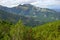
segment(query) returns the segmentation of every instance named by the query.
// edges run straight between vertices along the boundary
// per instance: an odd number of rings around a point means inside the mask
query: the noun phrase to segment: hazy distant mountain
[[[60,12],[60,9],[54,9],[55,11]]]
[[[30,4],[19,5],[20,5],[12,8],[7,8],[7,7],[0,6],[0,10],[3,10],[6,11],[6,12],[11,13],[11,16],[10,16],[11,19],[13,17],[14,18],[16,17],[15,22],[16,20],[19,19],[20,16],[23,16],[24,24],[28,24],[28,25],[31,25],[34,24],[34,25],[37,25],[37,24],[42,24],[47,22],[55,21],[55,20],[60,20],[60,13],[56,12],[57,11],[51,10],[51,9],[47,9],[47,8],[39,8],[39,7],[35,7],[36,6],[30,5]],[[12,13],[15,13],[12,15]],[[5,15],[7,15],[6,13]],[[19,17],[18,17],[19,14]],[[15,15],[14,14],[15,14]],[[13,15],[14,15],[14,16]],[[17,16],[16,15],[17,15]],[[12,16],[12,17],[11,16]],[[25,17],[25,18],[24,18]],[[28,20],[27,19],[28,19]]]

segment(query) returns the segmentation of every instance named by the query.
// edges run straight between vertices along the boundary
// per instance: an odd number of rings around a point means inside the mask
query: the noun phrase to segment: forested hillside
[[[0,21],[0,40],[60,40],[60,21],[51,22],[46,24],[34,27],[30,27],[23,25],[22,21],[20,21],[15,25],[9,22],[4,21]]]
[[[36,26],[38,27],[33,28],[33,33],[34,31],[33,35],[35,40],[60,40],[60,21],[55,21],[57,22],[53,22],[45,24],[41,26]]]
[[[15,7],[11,8],[7,8],[7,7],[0,6],[0,40],[60,40],[60,12],[57,12],[53,10],[45,8],[42,8],[36,7],[32,5],[28,4],[23,4],[25,5],[19,5]]]
[[[0,6],[0,10],[2,10],[2,13],[0,13],[0,17],[2,17],[2,19],[6,19],[7,20],[15,23],[19,20],[22,19],[23,22],[26,26],[35,26],[47,23],[48,22],[59,20],[60,20],[60,12],[57,12],[51,9],[46,8],[42,8],[34,6],[30,4],[25,4],[23,5],[19,5],[15,7],[11,8],[6,7],[2,6]],[[4,12],[3,13],[3,11],[4,11]],[[32,25],[32,24],[33,24],[34,25]]]

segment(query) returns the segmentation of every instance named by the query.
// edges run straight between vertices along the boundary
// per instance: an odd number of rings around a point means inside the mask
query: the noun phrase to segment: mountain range
[[[0,5],[0,19],[1,19],[13,22],[14,23],[15,23],[19,20],[21,19],[25,25],[30,26],[34,26],[42,24],[49,22],[55,21],[56,20],[60,20],[60,13],[50,9],[44,8],[35,7],[35,6],[29,4],[25,4],[23,5],[19,5],[15,7],[11,8],[5,7]]]

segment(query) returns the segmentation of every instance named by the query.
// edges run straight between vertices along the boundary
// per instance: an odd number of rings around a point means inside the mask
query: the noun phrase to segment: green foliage
[[[9,34],[10,28],[12,25],[12,23],[0,20],[0,40],[8,40],[9,39],[9,35],[7,34]]]
[[[35,40],[60,40],[60,30],[59,32],[60,28],[60,21],[55,21],[57,22],[52,22],[44,25],[33,28],[33,33],[34,31],[33,35]]]
[[[53,22],[45,24],[40,26],[32,27],[28,27],[23,24],[22,21],[19,21],[16,25],[9,23],[11,22],[1,21],[0,19],[0,40],[60,40],[60,21]]]
[[[22,24],[20,20],[15,26],[11,28],[10,33],[12,39],[10,40],[23,40],[24,38],[23,39],[24,36],[25,28],[23,24]]]

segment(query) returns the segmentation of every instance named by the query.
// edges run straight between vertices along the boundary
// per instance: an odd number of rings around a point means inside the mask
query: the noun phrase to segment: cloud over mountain
[[[51,7],[56,6],[60,6],[60,1],[58,0],[42,0],[40,1],[39,1],[31,3],[33,5],[34,5],[45,8],[49,7],[53,6]]]
[[[47,8],[53,6],[51,7],[60,6],[60,0],[0,0],[0,5],[7,6],[8,7],[12,7],[16,6],[20,4],[30,4],[40,7]]]

